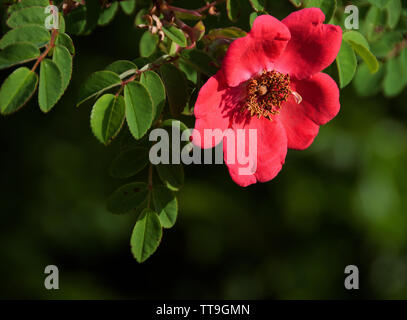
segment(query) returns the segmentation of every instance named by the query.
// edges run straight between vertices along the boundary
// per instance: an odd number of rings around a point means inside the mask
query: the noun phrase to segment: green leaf
[[[390,0],[386,6],[387,14],[387,23],[390,28],[393,29],[396,27],[400,19],[402,8],[401,0]]]
[[[164,108],[166,100],[165,87],[158,74],[153,71],[147,71],[143,72],[140,78],[140,82],[146,87],[152,99],[153,103],[153,108],[154,112],[153,117],[153,123],[158,119]]]
[[[289,0],[294,6],[298,8],[302,6],[303,2],[303,0]]]
[[[182,52],[183,62],[190,64],[193,68],[202,73],[210,77],[211,76],[217,73],[217,69],[214,65],[214,61],[213,60],[209,55],[202,51],[195,49],[193,50],[185,50]]]
[[[58,35],[56,41],[56,45],[61,45],[67,48],[69,52],[73,55],[75,54],[75,50],[72,39],[65,33],[58,33]]]
[[[388,4],[390,0],[368,0],[371,4],[379,8],[383,8]]]
[[[160,164],[156,166],[158,174],[163,183],[167,186],[170,190],[177,191],[181,188],[184,182],[184,174],[183,165],[181,164]]]
[[[403,59],[401,54],[399,57],[388,60],[385,65],[386,70],[385,71],[385,75],[383,85],[384,94],[389,97],[393,97],[401,93],[406,85],[406,81],[407,73]]]
[[[11,30],[4,35],[0,41],[0,48],[3,49],[7,46],[13,44],[21,42],[29,42],[33,44],[38,47],[42,47],[50,41],[50,34],[48,30],[44,27],[36,25],[24,25],[26,26],[19,27]]]
[[[128,178],[133,176],[145,168],[149,162],[149,151],[147,148],[139,147],[134,147],[124,151],[115,158],[110,168],[110,175],[115,178]]]
[[[178,213],[178,204],[177,199],[173,192],[169,190],[163,186],[155,186],[152,191],[152,197],[155,210],[158,214],[162,227],[167,228],[171,228],[175,225]]]
[[[86,12],[86,23],[85,28],[82,33],[86,35],[90,34],[90,33],[97,25],[99,18],[101,10],[101,7],[99,1],[87,1],[85,2]]]
[[[372,52],[378,57],[381,58],[385,58],[394,48],[397,44],[403,40],[403,36],[400,32],[396,31],[392,31],[385,34],[377,41],[372,44],[371,47]]]
[[[247,34],[245,31],[239,28],[235,27],[229,27],[225,28],[213,29],[203,38],[207,42],[211,42],[217,39],[230,39],[232,40],[237,39],[246,36]]]
[[[227,12],[229,20],[236,22],[238,19],[240,15],[241,5],[239,0],[227,0],[226,5]]]
[[[29,100],[36,90],[38,81],[38,77],[36,73],[32,71],[25,67],[22,67],[17,69],[11,74],[7,78],[2,85],[0,89],[0,106],[1,114],[5,115],[12,113],[16,111],[20,108]]]
[[[67,28],[66,33],[71,34],[77,35],[81,34],[85,31],[86,25],[86,7],[84,6],[80,6],[80,7],[76,9],[71,12],[65,17],[66,21]]]
[[[343,88],[349,84],[352,80],[354,76],[356,71],[357,63],[356,57],[353,48],[346,42],[342,40],[342,44],[336,60],[338,71],[340,87]]]
[[[137,209],[143,202],[146,198],[148,194],[148,189],[146,183],[138,182],[134,182],[123,186],[118,189],[108,198],[107,203],[107,209],[111,212],[115,214],[125,214]]]
[[[140,53],[141,57],[148,57],[150,56],[156,51],[159,39],[158,36],[147,31],[145,32],[144,32],[140,40],[139,49],[140,47]]]
[[[188,63],[183,59],[179,59],[178,62],[178,67],[185,75],[187,79],[195,84],[197,84],[198,78],[198,73],[196,69],[190,64]]]
[[[133,69],[137,70],[138,68],[133,62],[125,60],[118,60],[109,65],[105,68],[106,70],[111,71],[119,75],[129,70]]]
[[[98,21],[98,25],[103,26],[109,24],[114,18],[117,12],[119,7],[119,3],[117,2],[113,2],[109,7],[100,12],[99,18]]]
[[[266,11],[266,4],[267,0],[250,0],[250,3],[254,10],[258,12],[262,12]]]
[[[378,93],[381,89],[381,85],[384,75],[384,68],[380,65],[378,72],[372,75],[369,68],[366,63],[362,63],[358,68],[358,69],[353,82],[357,94],[363,97],[371,96]]]
[[[386,10],[382,9],[380,9],[376,6],[372,6],[368,11],[363,25],[365,32],[366,35],[369,41],[373,41],[381,37],[383,33],[384,27],[386,25],[387,15]]]
[[[171,64],[165,64],[161,66],[160,71],[162,78],[166,91],[171,113],[174,117],[178,116],[184,109],[188,101],[188,91],[187,82],[183,72]]]
[[[153,118],[153,104],[152,99],[148,91],[145,86],[140,83],[136,82],[131,82],[126,85],[124,91],[124,95],[126,107],[126,119],[130,130],[135,139],[139,139],[142,138],[151,126]]]
[[[99,98],[93,107],[91,115],[91,127],[94,134],[97,139],[104,144],[107,145],[116,137],[120,130],[124,122],[125,114],[125,107],[124,100],[122,96],[117,96],[110,94],[106,94]]]
[[[77,106],[94,97],[101,94],[107,90],[111,89],[117,86],[121,85],[121,80],[119,76],[115,73],[110,71],[99,71],[94,73],[87,79],[85,83],[82,87],[80,92],[78,101]]]
[[[62,77],[61,72],[56,63],[49,59],[44,59],[40,65],[40,71],[39,88],[38,99],[40,108],[44,113],[49,112],[52,108],[57,102],[63,93],[62,88]]]
[[[25,25],[30,24],[34,24],[44,26],[44,24],[48,15],[45,11],[44,7],[35,6],[31,7],[27,7],[17,11],[15,11],[11,14],[6,23],[11,28],[16,28]]]
[[[155,212],[150,209],[145,209],[141,214],[134,228],[131,238],[131,250],[134,256],[139,263],[141,263],[145,261],[155,252],[159,245],[162,237],[162,229],[159,218]]]
[[[12,5],[8,8],[7,13],[10,14],[15,11],[17,11],[23,8],[35,6],[45,7],[49,5],[49,0],[23,0],[21,1],[16,3]]]
[[[325,22],[327,23],[331,20],[335,13],[337,5],[337,1],[335,0],[306,0],[305,5],[306,8],[312,7],[316,7],[321,9],[325,15]]]
[[[72,57],[70,53],[67,48],[63,46],[58,45],[54,47],[53,60],[61,71],[62,83],[62,94],[66,90],[68,86],[71,79],[72,71]]]
[[[369,45],[367,41],[362,34],[356,31],[350,31],[343,34],[343,39],[349,43],[357,54],[364,60],[369,68],[371,73],[377,72],[379,68],[379,64],[375,56],[371,53],[369,49]]]
[[[40,52],[38,48],[34,45],[30,43],[18,43],[7,46],[4,49],[0,51],[0,70],[6,68],[19,64],[22,64],[35,59],[40,56]]]
[[[182,47],[186,47],[187,45],[187,40],[183,31],[172,25],[165,27],[163,27],[163,30],[166,36],[174,42],[178,44],[178,45]]]
[[[127,0],[125,1],[121,1],[120,4],[121,7],[124,12],[129,15],[133,14],[134,11],[136,7],[136,1],[134,0]]]
[[[255,19],[261,15],[263,14],[256,12],[252,12],[250,15],[249,20],[251,29],[253,26],[253,22],[254,24]]]
[[[147,24],[150,22],[143,17],[149,14],[149,10],[146,8],[141,8],[137,13],[135,19],[135,25],[137,26],[143,24]]]

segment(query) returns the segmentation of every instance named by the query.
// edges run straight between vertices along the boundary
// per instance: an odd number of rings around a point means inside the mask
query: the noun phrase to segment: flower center
[[[242,112],[248,110],[251,116],[255,115],[259,118],[262,116],[272,121],[272,116],[279,113],[283,103],[287,101],[292,92],[298,104],[301,97],[296,93],[291,91],[290,86],[290,77],[288,74],[284,74],[274,71],[263,71],[263,73],[250,79],[247,84],[247,94],[246,101],[242,109]]]

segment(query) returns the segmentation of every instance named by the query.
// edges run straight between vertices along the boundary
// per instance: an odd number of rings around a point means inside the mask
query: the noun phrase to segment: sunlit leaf
[[[0,89],[0,106],[1,114],[8,114],[12,113],[16,111],[20,108],[29,100],[36,90],[38,81],[38,77],[36,73],[32,71],[25,67],[20,67],[22,68],[17,69],[5,80]]]
[[[158,118],[162,112],[166,101],[165,87],[158,74],[153,71],[147,71],[142,74],[140,78],[140,82],[146,87],[150,94],[153,102],[153,106],[154,111],[153,118],[154,123]]]
[[[141,214],[134,228],[131,238],[131,249],[134,256],[139,263],[141,263],[148,259],[156,250],[158,247],[162,237],[162,228],[157,213],[150,209],[145,209]]]
[[[354,76],[356,71],[357,63],[356,56],[352,47],[346,42],[342,41],[341,47],[336,60],[338,71],[340,86],[342,88],[348,85],[352,80]]]
[[[136,139],[142,138],[151,126],[154,112],[152,99],[148,91],[144,85],[140,83],[136,82],[131,82],[125,85],[124,91],[124,95],[126,107],[126,117],[127,123],[132,134]]]
[[[99,98],[93,107],[91,115],[91,127],[94,134],[99,141],[106,145],[110,143],[112,139],[116,137],[120,130],[123,124],[125,117],[125,107],[124,100],[122,96],[117,96],[110,94],[106,94]]]
[[[163,30],[166,36],[174,42],[178,44],[178,45],[182,47],[186,47],[187,45],[187,40],[183,31],[172,25],[165,27],[163,27]]]
[[[39,87],[38,98],[40,109],[44,112],[49,112],[54,106],[62,95],[62,75],[60,70],[56,63],[49,59],[44,59],[40,65],[40,72]]]
[[[36,25],[26,25],[11,30],[2,37],[0,41],[0,48],[3,49],[7,46],[13,44],[20,42],[29,42],[33,44],[38,47],[42,47],[50,41],[50,33],[45,27]]]

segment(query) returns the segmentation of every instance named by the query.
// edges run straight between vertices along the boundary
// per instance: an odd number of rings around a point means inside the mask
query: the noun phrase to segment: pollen
[[[242,113],[248,111],[251,116],[264,117],[272,121],[272,116],[279,113],[283,103],[287,101],[292,92],[290,88],[290,75],[281,73],[274,71],[263,71],[263,73],[249,80],[247,84],[247,92],[246,101],[242,109]]]

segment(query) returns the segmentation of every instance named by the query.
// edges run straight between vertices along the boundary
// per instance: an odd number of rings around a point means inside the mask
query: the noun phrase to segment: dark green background
[[[341,111],[333,121],[322,127],[313,145],[305,151],[289,151],[284,168],[277,178],[268,183],[241,188],[231,181],[225,165],[210,166],[198,165],[186,167],[186,185],[179,194],[180,212],[176,227],[166,231],[157,253],[141,266],[131,256],[129,238],[137,216],[113,216],[105,208],[105,198],[123,182],[109,177],[107,170],[119,147],[117,142],[106,148],[93,137],[89,125],[90,106],[75,107],[78,90],[88,75],[119,59],[135,59],[138,54],[138,42],[141,32],[133,27],[134,18],[121,13],[110,26],[99,28],[89,37],[74,37],[77,53],[74,62],[74,76],[67,93],[51,113],[43,116],[34,100],[15,115],[0,118],[0,189],[0,298],[48,299],[171,298],[249,299],[288,298],[310,299],[319,298],[407,298],[407,198],[407,110],[405,93],[394,99],[387,99],[380,95],[367,99],[358,98],[352,86],[341,91]],[[47,291],[44,287],[44,267],[50,264],[58,265],[60,273],[60,291]],[[344,268],[350,264],[358,265],[360,272],[360,291],[347,291],[344,287]],[[294,9],[287,1],[277,1],[271,13],[281,19]],[[219,22],[214,16],[206,21],[208,28],[231,25],[223,16]],[[236,24],[248,31],[249,7]],[[194,8],[202,5],[204,1],[183,1],[186,7]],[[193,118],[187,124],[193,127]]]

